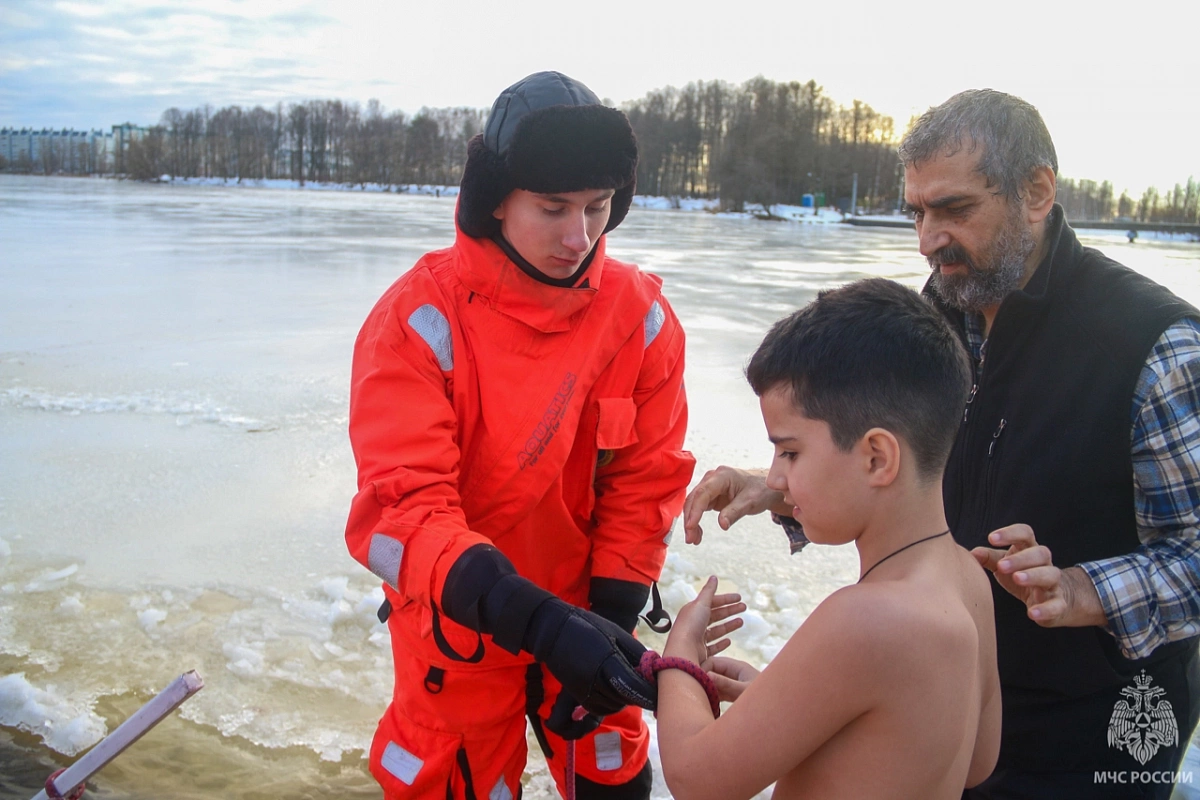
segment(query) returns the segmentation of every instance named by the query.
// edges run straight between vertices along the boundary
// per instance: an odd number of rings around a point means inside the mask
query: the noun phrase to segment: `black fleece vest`
[[[988,532],[1016,522],[1031,525],[1039,543],[1049,547],[1058,568],[1129,553],[1140,545],[1136,530],[1131,445],[1132,393],[1149,352],[1167,326],[1198,311],[1166,289],[1092,250],[1081,246],[1056,205],[1053,222],[1048,226],[1049,253],[1025,288],[1006,297],[997,313],[945,473],[944,494],[946,516],[958,542],[968,548],[985,545]],[[1075,771],[1128,761],[1124,768],[1139,766],[1128,755],[1106,745],[1107,727],[1120,692],[1144,668],[1164,690],[1176,713],[1184,745],[1200,708],[1195,639],[1167,644],[1142,661],[1124,659],[1110,634],[1097,628],[1042,628],[1027,618],[1026,607],[993,581],[999,668],[1005,706],[1001,765],[1025,771]],[[961,314],[943,307],[958,331],[964,331]]]

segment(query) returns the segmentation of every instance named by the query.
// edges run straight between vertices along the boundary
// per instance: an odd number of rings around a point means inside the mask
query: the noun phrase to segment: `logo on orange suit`
[[[569,403],[574,394],[577,377],[573,372],[567,372],[556,393],[529,437],[517,457],[519,469],[523,470],[528,466],[535,465],[558,431]]]

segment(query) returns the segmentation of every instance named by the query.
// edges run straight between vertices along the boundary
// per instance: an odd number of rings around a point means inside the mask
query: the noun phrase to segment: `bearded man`
[[[924,292],[951,321],[975,363],[975,376],[943,482],[946,514],[955,536],[994,576],[998,659],[1003,695],[1003,731],[999,764],[990,780],[963,795],[970,798],[1170,797],[1177,769],[1200,713],[1200,515],[1200,312],[1158,285],[1080,243],[1055,202],[1057,159],[1052,140],[1036,108],[1018,98],[991,89],[963,92],[922,115],[899,147],[906,178],[905,197],[932,273]],[[707,474],[684,503],[688,542],[699,542],[701,514],[716,508],[723,529],[745,514],[771,510],[790,525],[790,512],[754,473],[722,467]]]

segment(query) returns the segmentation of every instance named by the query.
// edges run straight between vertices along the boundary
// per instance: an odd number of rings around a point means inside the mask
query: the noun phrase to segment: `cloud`
[[[338,22],[314,6],[280,10],[279,3],[250,0],[246,2],[84,2],[76,0],[51,4],[19,0],[4,9],[0,31],[0,125],[97,127],[128,119],[144,124],[154,123],[168,106],[193,107],[207,103],[228,104],[311,96],[316,91],[335,88],[323,74],[317,56],[323,35]]]
[[[656,88],[714,79],[739,83],[760,74],[777,81],[816,81],[840,104],[862,99],[904,128],[909,117],[965,88],[988,86],[1018,94],[1040,107],[1054,135],[1066,175],[1110,179],[1135,189],[1200,173],[1200,160],[1193,142],[1200,115],[1194,102],[1194,31],[1200,28],[1200,4],[1144,0],[1135,8],[1009,0],[1004,13],[929,0],[918,15],[891,0],[859,0],[852,11],[827,0],[771,0],[755,5],[703,9],[692,0],[610,0],[603,8],[543,0],[504,4],[472,0],[449,3],[384,0],[66,0],[0,0],[0,124],[86,128],[128,121],[151,125],[170,107],[269,105],[321,98],[361,102],[377,97],[387,108],[412,113],[422,106],[488,106],[502,87],[537,69],[560,69],[620,104]],[[1120,149],[1111,143],[1129,141],[1140,146]]]

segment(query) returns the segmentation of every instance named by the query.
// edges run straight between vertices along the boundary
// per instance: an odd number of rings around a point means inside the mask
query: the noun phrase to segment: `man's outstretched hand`
[[[726,530],[740,518],[774,509],[777,513],[788,514],[791,510],[783,507],[783,494],[766,486],[766,475],[761,471],[750,471],[724,466],[720,466],[707,472],[685,500],[683,516],[684,520],[685,540],[688,544],[700,544],[703,532],[699,522],[705,511],[715,510],[719,512],[717,521],[722,530]]]
[[[971,553],[980,564],[991,573],[1004,589],[1026,605],[1029,618],[1044,627],[1065,627],[1106,626],[1107,619],[1094,585],[1088,575],[1078,567],[1059,568],[1054,566],[1049,548],[1038,544],[1032,528],[1023,524],[1014,524],[989,533],[989,543],[995,547],[976,547]]]

